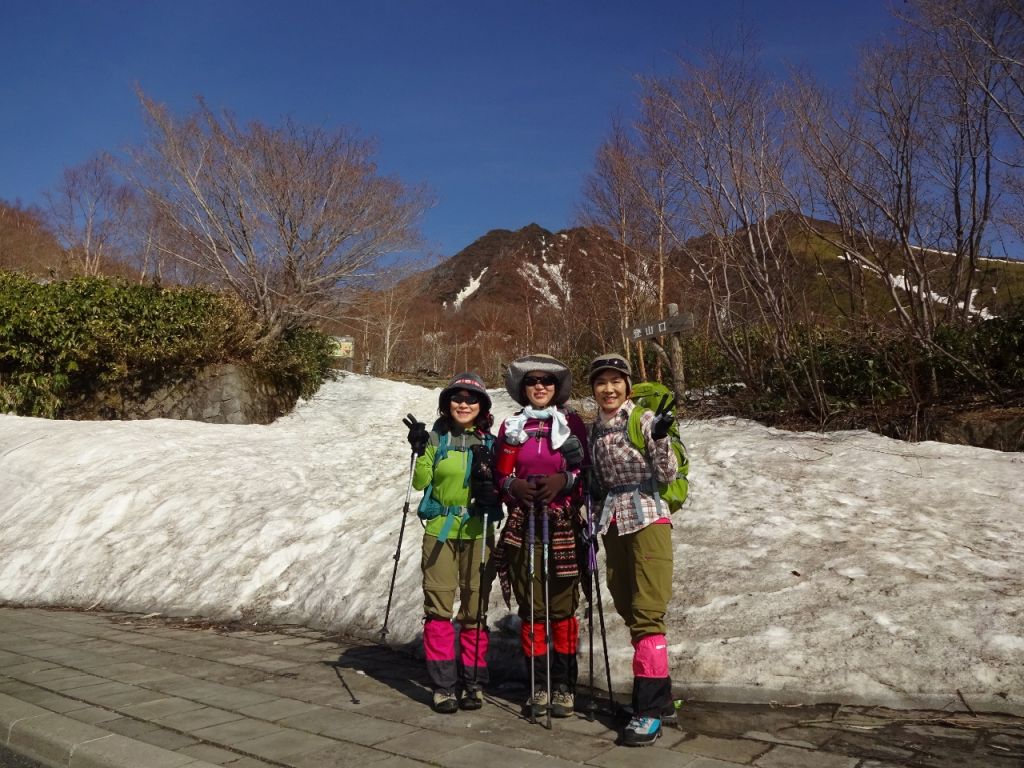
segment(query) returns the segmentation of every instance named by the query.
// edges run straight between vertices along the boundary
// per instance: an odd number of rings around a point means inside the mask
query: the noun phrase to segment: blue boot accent
[[[653,744],[661,734],[661,719],[651,717],[633,716],[623,732],[622,742],[623,746],[641,747]]]

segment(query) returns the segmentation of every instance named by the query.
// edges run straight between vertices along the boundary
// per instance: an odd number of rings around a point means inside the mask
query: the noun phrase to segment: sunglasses
[[[557,379],[553,376],[549,375],[545,375],[540,377],[528,376],[524,377],[523,382],[525,386],[532,387],[539,384],[545,387],[550,387],[556,385]]]
[[[625,372],[629,369],[625,361],[617,358],[608,358],[596,360],[591,364],[591,370],[595,371],[606,368],[609,368]]]
[[[480,397],[474,394],[455,394],[450,397],[450,402],[460,404],[476,405],[480,403]]]

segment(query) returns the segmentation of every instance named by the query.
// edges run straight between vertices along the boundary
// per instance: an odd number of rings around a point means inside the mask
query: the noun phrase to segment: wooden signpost
[[[668,316],[659,320],[642,324],[629,329],[629,340],[637,343],[650,339],[651,344],[668,364],[672,374],[673,386],[678,402],[682,404],[685,391],[685,373],[683,365],[682,348],[678,335],[693,328],[695,319],[691,313],[679,313],[677,304],[667,304]],[[668,353],[654,340],[660,337],[668,337]]]
[[[651,339],[688,330],[693,327],[694,321],[691,313],[670,315],[659,320],[632,327],[629,332],[630,338],[633,342],[644,339]]]

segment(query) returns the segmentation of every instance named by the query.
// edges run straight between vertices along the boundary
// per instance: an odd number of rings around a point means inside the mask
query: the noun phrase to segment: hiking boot
[[[464,710],[476,710],[482,708],[483,698],[483,693],[481,688],[472,686],[465,689],[459,701],[459,706]]]
[[[432,705],[435,712],[447,714],[455,713],[459,707],[459,702],[454,692],[441,690],[436,690],[433,695]]]
[[[574,715],[574,694],[568,690],[565,686],[559,686],[558,690],[552,693],[551,708],[551,713],[553,717],[562,718]]]
[[[541,716],[546,714],[548,707],[548,699],[546,690],[542,689],[538,689],[524,704],[524,710],[528,713],[535,717]]]
[[[661,720],[657,718],[645,717],[634,715],[624,729],[621,743],[625,746],[640,747],[653,744],[661,734]]]

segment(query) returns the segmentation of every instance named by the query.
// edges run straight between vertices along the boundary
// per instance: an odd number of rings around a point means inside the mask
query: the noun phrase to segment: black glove
[[[500,497],[492,481],[473,478],[471,480],[471,491],[474,509],[480,513],[489,512],[500,507]]]
[[[403,420],[403,424],[407,426],[409,431],[407,438],[413,452],[418,456],[423,455],[429,442],[429,433],[427,432],[425,423],[417,421],[412,414],[408,414]]]
[[[520,478],[516,478],[509,484],[508,491],[514,498],[527,504],[532,507],[536,497],[537,490],[533,483],[525,479]]]
[[[568,482],[568,476],[565,472],[560,472],[543,476],[536,480],[536,492],[535,501],[542,504],[548,504],[565,488]]]
[[[570,435],[558,449],[565,459],[567,468],[572,469],[578,468],[582,465],[584,457],[584,453],[582,445],[579,439],[574,435]]]
[[[471,447],[472,461],[471,478],[477,480],[491,481],[493,486],[494,468],[494,456],[492,451],[485,445],[479,444]]]
[[[672,410],[675,403],[675,396],[664,395],[655,413],[655,418],[652,427],[652,439],[656,441],[663,439],[668,435],[671,427],[675,420]]]

